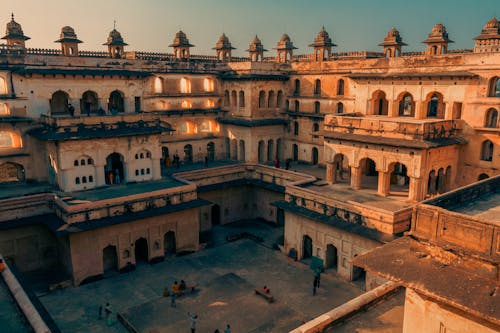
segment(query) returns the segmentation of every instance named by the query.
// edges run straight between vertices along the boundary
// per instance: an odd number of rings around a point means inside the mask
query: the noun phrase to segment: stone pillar
[[[424,195],[422,192],[422,179],[420,178],[410,177],[409,188],[409,200],[414,201],[420,201],[424,199]]]
[[[399,105],[398,101],[393,101],[388,103],[388,116],[391,117],[398,117],[399,113]]]
[[[421,101],[415,101],[415,119],[425,119],[426,117],[426,112],[425,103]]]
[[[357,167],[351,166],[351,187],[353,190],[357,190],[361,189],[362,174],[362,170],[361,167]]]
[[[447,120],[452,120],[453,118],[453,102],[449,102],[445,103],[445,110],[444,119]]]
[[[96,187],[101,186],[105,186],[106,184],[104,166],[104,164],[100,165],[95,164],[95,181]]]
[[[380,195],[384,197],[388,196],[390,192],[390,177],[391,173],[386,171],[378,171],[378,190],[377,188],[378,195]]]
[[[155,180],[161,179],[161,162],[159,158],[152,158],[152,179]]]
[[[331,183],[335,183],[336,181],[336,171],[335,164],[333,163],[326,163],[326,182]]]

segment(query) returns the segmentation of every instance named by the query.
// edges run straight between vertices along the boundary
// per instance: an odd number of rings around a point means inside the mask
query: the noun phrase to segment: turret
[[[122,58],[124,55],[124,46],[127,46],[128,44],[124,42],[124,41],[120,33],[114,28],[109,34],[108,38],[106,43],[102,44],[108,46],[108,52],[111,58]]]
[[[6,26],[6,35],[1,38],[6,40],[7,45],[18,46],[22,46],[20,47],[25,48],[25,41],[30,39],[30,38],[24,35],[21,25],[14,20],[14,14],[11,15],[11,20]]]
[[[66,26],[61,29],[60,39],[54,41],[57,43],[61,43],[61,48],[63,56],[78,56],[78,44],[83,42],[78,39],[73,28],[69,26]]]
[[[289,36],[287,34],[283,34],[280,40],[277,44],[277,46],[273,49],[277,50],[277,56],[276,61],[284,63],[290,61],[293,55],[293,50],[296,49],[291,41]]]
[[[321,30],[317,35],[313,43],[308,46],[315,48],[314,49],[314,53],[315,61],[321,61],[326,60],[330,58],[331,54],[332,47],[337,45],[333,43],[329,35],[323,26]]]
[[[399,32],[396,28],[392,28],[387,34],[382,43],[378,44],[379,46],[383,46],[384,48],[383,52],[387,58],[396,57],[401,55],[402,51],[402,46],[406,46],[407,44],[403,42],[403,40]]]
[[[486,23],[480,35],[474,38],[475,42],[474,52],[500,52],[500,26],[499,22],[495,16],[491,20]]]
[[[225,61],[231,61],[231,56],[232,50],[237,49],[233,47],[232,46],[228,37],[223,33],[220,37],[216,45],[213,49],[216,50],[216,55],[218,60]]]
[[[448,43],[453,43],[453,41],[448,38],[448,34],[444,25],[440,23],[434,26],[432,30],[429,34],[427,39],[422,42],[427,44],[427,55],[439,55],[447,53]]]
[[[249,56],[251,61],[253,62],[262,61],[263,59],[263,55],[267,50],[263,47],[262,43],[258,37],[257,38],[257,34],[250,44],[248,49],[245,51],[249,52]]]
[[[180,32],[177,32],[172,44],[168,46],[174,48],[174,52],[175,58],[180,59],[186,59],[190,57],[190,47],[192,47],[195,45],[190,44],[188,39],[183,31],[178,31]]]

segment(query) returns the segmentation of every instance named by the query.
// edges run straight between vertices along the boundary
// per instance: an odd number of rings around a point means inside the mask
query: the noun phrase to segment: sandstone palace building
[[[363,280],[368,290],[393,276],[384,265],[361,255],[382,245],[396,247],[428,239],[446,253],[447,245],[434,239],[437,233],[464,253],[465,265],[483,265],[490,292],[487,305],[472,310],[458,298],[448,305],[454,291],[437,289],[433,295],[408,287],[407,298],[424,322],[443,309],[472,324],[470,332],[493,332],[500,327],[499,292],[500,214],[483,214],[466,223],[460,214],[443,212],[442,194],[454,190],[476,199],[482,195],[493,196],[479,210],[497,209],[500,167],[500,24],[494,17],[477,32],[472,49],[458,50],[451,48],[453,42],[442,24],[436,24],[428,34],[421,34],[426,51],[406,52],[403,38],[395,27],[382,37],[377,51],[335,52],[335,36],[321,29],[310,45],[313,53],[297,55],[291,38],[285,34],[269,52],[256,35],[247,46],[248,57],[232,57],[233,45],[224,33],[214,44],[213,55],[192,55],[190,39],[180,30],[168,46],[174,53],[133,52],[116,28],[103,37],[102,51],[81,50],[82,41],[71,26],[62,27],[55,49],[29,49],[29,38],[12,15],[0,49],[0,253],[24,272],[55,268],[76,286],[104,275],[108,270],[129,270],[139,262],[155,262],[174,252],[200,250],[200,235],[215,226],[246,218],[261,218],[284,226],[283,253],[301,260],[314,257],[322,261],[324,268],[348,280]],[[428,330],[405,325],[406,332],[456,332],[443,320]],[[433,222],[448,213],[459,221],[436,231]],[[470,244],[490,242],[486,250]],[[477,186],[477,190],[457,190],[466,186]]]

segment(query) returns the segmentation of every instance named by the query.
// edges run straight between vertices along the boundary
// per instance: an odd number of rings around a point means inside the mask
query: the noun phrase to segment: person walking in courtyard
[[[188,314],[190,321],[190,325],[191,333],[195,333],[196,329],[196,325],[198,317],[196,314],[188,312]]]
[[[170,303],[171,307],[176,307],[176,301],[175,303],[176,296],[175,292],[172,291],[170,294]]]
[[[313,296],[317,295],[316,294],[316,290],[318,286],[318,281],[317,277],[315,277],[313,283]]]
[[[112,313],[113,313],[112,308],[109,302],[107,302],[105,308],[105,314],[107,325],[110,326],[113,324]]]
[[[317,279],[317,288],[321,287],[320,286],[321,273],[321,269],[320,268],[316,268],[315,273],[315,279]]]
[[[231,333],[231,329],[229,324],[228,323],[225,329],[224,328],[224,333]]]

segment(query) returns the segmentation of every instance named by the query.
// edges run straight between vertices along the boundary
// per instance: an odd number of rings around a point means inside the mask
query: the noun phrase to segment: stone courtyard
[[[216,328],[223,329],[228,322],[235,332],[286,332],[311,319],[359,295],[363,292],[354,285],[342,280],[333,273],[322,274],[321,286],[316,296],[312,296],[313,273],[305,263],[289,261],[280,251],[273,250],[272,246],[283,233],[282,228],[274,227],[259,221],[244,221],[227,225],[215,227],[212,233],[212,241],[209,247],[196,253],[167,258],[164,262],[152,265],[140,264],[135,271],[124,274],[112,274],[103,280],[78,287],[60,290],[38,296],[63,332],[127,332],[118,321],[111,327],[107,327],[104,319],[98,320],[98,307],[110,301],[115,313],[119,311],[139,332],[180,332],[189,328],[188,311],[199,315],[198,328],[200,332],[213,332]],[[187,284],[197,284],[198,292],[178,298],[176,308],[170,307],[170,299],[162,296],[164,287],[172,285],[173,281],[186,280]],[[246,238],[227,243],[226,237],[243,231],[249,232],[264,239],[262,244]],[[275,299],[273,304],[254,294],[254,288],[268,285]]]

